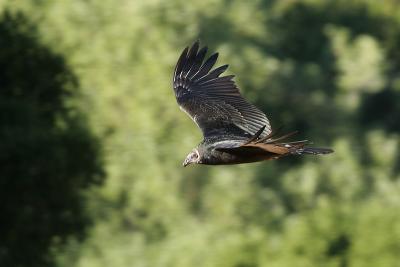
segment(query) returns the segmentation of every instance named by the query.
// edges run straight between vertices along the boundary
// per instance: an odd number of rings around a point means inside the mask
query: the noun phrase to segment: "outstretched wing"
[[[191,48],[185,48],[178,61],[175,70],[173,80],[173,86],[178,104],[189,115],[202,131],[205,138],[214,136],[225,135],[232,135],[249,137],[255,134],[261,127],[266,126],[260,136],[263,137],[267,135],[272,131],[268,120],[265,114],[256,107],[245,100],[241,95],[233,80],[233,75],[219,77],[228,68],[227,64],[211,70],[219,56],[217,52],[204,61],[207,50],[207,46],[199,49],[199,42],[195,42]]]

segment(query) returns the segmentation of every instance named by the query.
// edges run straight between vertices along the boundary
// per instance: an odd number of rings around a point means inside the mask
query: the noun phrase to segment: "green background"
[[[0,266],[119,267],[131,266],[146,267],[258,267],[317,266],[359,267],[400,266],[400,2],[395,0],[300,1],[292,0],[271,1],[213,0],[192,1],[72,0],[37,1],[2,0],[0,4],[0,162],[1,169],[0,188]],[[316,145],[332,147],[336,152],[328,156],[286,158],[282,160],[235,166],[192,166],[182,169],[181,162],[202,137],[196,126],[177,106],[171,86],[174,65],[182,50],[198,39],[213,51],[220,52],[219,65],[230,63],[228,73],[237,75],[235,79],[245,97],[266,113],[274,128],[284,125],[286,131],[300,130],[299,139],[311,139]]]

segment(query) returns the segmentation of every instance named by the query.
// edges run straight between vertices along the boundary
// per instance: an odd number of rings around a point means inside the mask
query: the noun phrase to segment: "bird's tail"
[[[302,141],[288,142],[277,143],[273,142],[271,143],[277,146],[287,148],[287,153],[285,154],[296,155],[319,155],[328,154],[334,152],[332,149],[329,148],[313,147],[306,146],[311,144],[312,143],[306,140],[300,140]]]
[[[308,147],[304,147],[302,148],[298,148],[291,151],[291,154],[303,155],[306,154],[313,155],[328,154],[333,152],[333,150],[328,148],[309,147]]]
[[[274,132],[271,132],[268,136],[261,138],[258,137],[264,128],[263,128],[253,136],[246,144],[250,143],[259,144],[273,145],[281,148],[280,150],[282,155],[315,155],[328,154],[334,152],[333,150],[329,148],[309,147],[307,145],[313,144],[307,140],[303,140],[290,142],[281,142],[284,140],[296,134],[297,131],[286,134],[279,137],[276,137],[280,129]]]

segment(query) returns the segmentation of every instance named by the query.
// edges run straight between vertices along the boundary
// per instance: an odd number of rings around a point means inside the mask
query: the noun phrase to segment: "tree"
[[[0,189],[1,213],[0,242],[0,266],[43,266],[52,264],[51,250],[53,244],[62,244],[72,235],[82,238],[90,219],[85,210],[85,189],[101,183],[103,179],[99,143],[87,127],[84,118],[70,100],[77,95],[79,86],[78,81],[61,55],[55,53],[40,41],[36,29],[22,13],[15,14],[5,11],[0,18],[0,162],[1,170]]]

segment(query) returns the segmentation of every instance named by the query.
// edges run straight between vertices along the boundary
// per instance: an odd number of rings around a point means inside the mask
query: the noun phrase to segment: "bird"
[[[277,137],[278,131],[273,131],[266,115],[254,105],[247,101],[241,94],[233,79],[234,75],[220,76],[227,70],[228,64],[213,69],[218,57],[218,53],[214,53],[206,59],[207,46],[200,48],[200,44],[197,40],[191,47],[186,47],[181,54],[176,64],[173,75],[173,88],[178,106],[195,122],[202,132],[203,140],[187,156],[182,164],[185,168],[188,164],[222,165],[249,163],[281,158],[286,156],[311,154],[312,155],[328,154],[334,152],[330,148],[308,147],[310,143],[306,140],[287,142],[283,141],[298,132],[293,132]]]

